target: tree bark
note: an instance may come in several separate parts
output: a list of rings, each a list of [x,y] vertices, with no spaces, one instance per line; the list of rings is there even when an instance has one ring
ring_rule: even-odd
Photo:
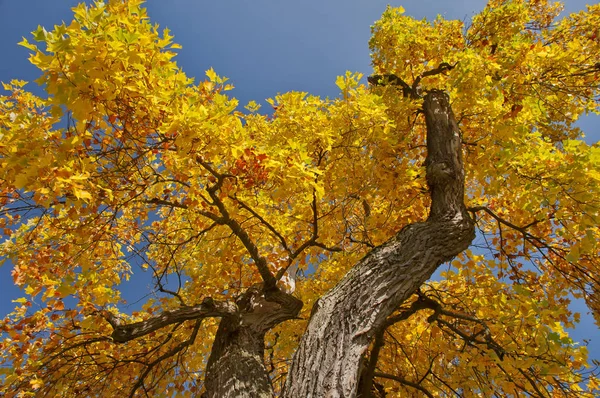
[[[264,332],[257,331],[251,327],[240,325],[237,319],[223,318],[220,323],[210,355],[205,382],[206,392],[202,398],[239,397],[273,398],[273,391],[264,362]]]
[[[464,174],[461,150],[461,136],[446,94],[440,91],[431,91],[424,97],[423,108],[426,120],[428,154],[426,162],[426,175],[431,197],[430,215],[426,221],[406,226],[395,236],[368,254],[352,268],[336,286],[316,303],[306,331],[294,356],[287,380],[284,396],[290,398],[304,397],[312,398],[356,397],[359,374],[360,361],[376,332],[399,305],[405,301],[430,277],[440,264],[451,259],[467,248],[474,237],[474,225],[464,205]]]
[[[264,336],[267,331],[283,321],[291,319],[297,316],[302,306],[302,302],[296,298],[275,288],[264,290],[262,286],[250,287],[236,302],[239,311],[236,315],[222,317],[208,361],[205,382],[205,392],[202,398],[237,398],[241,397],[272,398],[273,390],[264,362]]]

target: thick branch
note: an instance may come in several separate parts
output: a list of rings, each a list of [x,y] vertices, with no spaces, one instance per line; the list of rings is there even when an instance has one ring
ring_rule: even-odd
[[[361,398],[367,398],[372,396],[371,391],[373,387],[374,376],[380,353],[381,349],[385,343],[384,338],[385,328],[380,329],[375,336],[374,341],[366,367],[360,376],[362,378],[359,382],[360,389],[359,393]],[[362,387],[360,385],[362,381]]]
[[[413,93],[417,93],[421,79],[425,77],[432,76],[443,73],[452,69],[456,66],[456,64],[452,65],[446,62],[442,62],[438,67],[424,72],[416,78],[413,84],[411,89]]]
[[[410,85],[409,85],[400,78],[393,74],[388,74],[382,75],[376,74],[378,75],[373,75],[368,77],[367,79],[369,83],[375,86],[397,85],[402,87],[403,93],[403,97],[412,97],[412,89]]]
[[[201,304],[195,306],[185,307],[176,310],[166,311],[159,315],[146,320],[129,324],[121,324],[119,319],[106,310],[103,314],[106,320],[110,323],[114,330],[111,336],[114,342],[119,343],[124,343],[148,334],[171,324],[179,323],[184,321],[204,318],[209,317],[221,317],[235,314],[237,309],[235,304],[228,302],[217,302],[210,298],[205,298]]]
[[[428,318],[428,321],[438,320],[439,315],[443,315],[459,319],[472,321],[478,323],[483,324],[479,319],[463,314],[445,310],[440,303],[431,298],[426,296],[418,290],[419,298],[411,304],[409,308],[401,312],[386,319],[381,328],[377,331],[371,351],[368,364],[361,375],[362,385],[360,398],[370,397],[374,378],[376,374],[376,367],[380,351],[385,343],[384,338],[387,328],[397,323],[407,319],[417,312],[424,309],[430,309],[435,311],[433,315]]]
[[[295,354],[286,384],[284,397],[323,396],[356,396],[360,360],[368,348],[377,331],[386,324],[388,317],[418,289],[432,274],[440,264],[451,259],[469,246],[474,236],[474,225],[464,205],[464,175],[461,150],[461,137],[446,94],[439,91],[431,91],[424,97],[423,106],[427,129],[427,147],[426,176],[432,201],[428,221],[406,226],[394,237],[373,250],[356,264],[331,291],[321,298],[315,306],[306,331]]]
[[[426,170],[426,180],[429,187],[432,202],[430,208],[430,219],[450,219],[458,215],[470,219],[463,201],[464,193],[464,174],[462,156],[461,134],[451,109],[448,96],[440,91],[433,91],[425,97],[423,107],[427,130],[427,157],[425,162]]]
[[[408,84],[403,80],[394,74],[374,75],[368,77],[368,83],[375,86],[396,85],[402,87],[403,97],[415,99],[422,98],[419,94],[419,88],[422,78],[437,75],[446,72],[454,68],[456,64],[452,65],[446,62],[442,62],[438,67],[424,72],[415,79],[412,86]]]

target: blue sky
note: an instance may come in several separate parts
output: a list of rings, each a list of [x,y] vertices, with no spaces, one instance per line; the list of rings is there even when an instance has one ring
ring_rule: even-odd
[[[433,18],[438,14],[454,19],[469,20],[473,14],[484,8],[485,0],[446,1],[442,0],[407,0],[403,2],[379,0],[313,0],[291,1],[261,0],[230,0],[210,1],[188,0],[148,0],[146,6],[152,21],[170,28],[175,37],[175,41],[184,46],[176,60],[188,75],[202,79],[206,70],[213,67],[218,74],[229,78],[236,88],[233,92],[242,105],[253,99],[260,103],[278,93],[292,90],[309,92],[316,95],[334,97],[339,91],[335,84],[336,76],[344,74],[347,70],[369,74],[371,70],[368,45],[371,24],[378,19],[388,3],[394,6],[403,5],[408,15],[418,18]],[[71,9],[79,0],[0,0],[0,81],[7,82],[15,78],[31,81],[38,77],[38,70],[27,61],[28,50],[15,44],[40,25],[48,28],[72,19]],[[20,297],[20,292],[12,284],[9,267],[0,267],[0,318],[13,309],[11,300]],[[585,316],[574,335],[577,339],[592,337],[591,356],[600,360],[600,336],[599,332],[586,312],[586,308],[579,303],[574,307]],[[580,124],[591,143],[600,140],[600,117],[586,117]],[[566,0],[566,11],[570,12],[584,9],[589,0]],[[41,93],[33,82],[28,88]]]

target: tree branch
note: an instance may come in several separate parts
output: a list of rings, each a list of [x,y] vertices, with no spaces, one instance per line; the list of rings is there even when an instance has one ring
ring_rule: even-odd
[[[146,320],[129,324],[121,324],[121,321],[113,314],[108,311],[104,311],[102,315],[113,327],[112,340],[117,343],[123,343],[141,337],[166,326],[184,321],[204,318],[209,317],[222,317],[236,314],[237,310],[237,306],[230,302],[219,302],[215,301],[211,298],[205,298],[201,304],[195,306],[185,307],[170,311],[166,311],[159,315]]]
[[[419,86],[422,78],[432,76],[452,70],[457,64],[452,65],[446,62],[441,62],[438,67],[424,72],[415,79],[412,86],[408,84],[403,80],[394,74],[384,74],[382,75],[378,74],[370,76],[367,79],[369,83],[375,86],[379,86],[394,85],[402,87],[403,97],[414,99],[422,98],[419,94]]]
[[[226,178],[235,178],[235,176],[228,174],[222,174],[213,169],[209,163],[203,161],[201,157],[197,155],[196,160],[199,163],[218,180],[214,185],[207,188],[210,197],[221,214],[222,224],[229,226],[233,234],[237,236],[245,247],[252,258],[265,284],[265,288],[272,288],[276,286],[276,279],[270,271],[265,258],[260,255],[258,248],[247,233],[236,220],[231,217],[220,197],[217,195],[217,191],[221,188]]]
[[[507,226],[510,228],[527,235],[538,240],[538,238],[536,238],[532,235],[527,232],[526,229],[531,226],[537,223],[539,221],[535,221],[523,227],[518,226],[506,220],[499,216],[489,208],[484,206],[477,206],[473,207],[469,207],[467,210],[471,212],[475,212],[482,211],[486,212],[488,214],[498,222]]]
[[[407,98],[412,96],[412,89],[410,85],[409,85],[400,78],[393,74],[385,74],[381,75],[377,74],[367,77],[368,83],[369,83],[375,86],[381,86],[392,85],[401,86],[403,91],[403,97]]]
[[[289,261],[287,266],[280,269],[277,273],[275,277],[276,281],[280,280],[291,265],[294,259],[298,257],[305,249],[309,247],[316,246],[324,249],[330,251],[342,251],[342,249],[337,247],[331,248],[321,243],[317,242],[319,230],[318,225],[318,207],[317,202],[316,191],[313,187],[312,197],[312,201],[311,206],[313,219],[312,222],[312,234],[310,238],[299,246],[295,251],[289,254]],[[315,179],[316,182],[316,176]]]
[[[428,397],[430,398],[434,398],[434,396],[426,389],[420,385],[416,383],[412,382],[400,377],[385,373],[377,372],[375,372],[374,375],[376,377],[384,378],[396,381],[404,385],[409,386],[420,391]]]
[[[271,231],[279,240],[281,244],[285,251],[291,254],[291,250],[290,250],[284,237],[267,221],[259,214],[249,206],[240,199],[236,197],[229,197],[236,201],[241,207],[249,212]]]
[[[357,384],[361,358],[367,350],[379,329],[403,302],[409,299],[443,262],[448,261],[469,246],[475,235],[474,224],[464,205],[464,172],[462,158],[461,134],[451,109],[448,95],[440,91],[430,90],[423,100],[423,113],[426,119],[427,137],[426,177],[431,198],[430,214],[426,221],[406,225],[394,236],[368,253],[342,278],[334,288],[320,298],[294,356],[286,382],[285,397],[318,396],[354,396],[357,392]],[[329,350],[331,346],[340,347],[339,355],[331,356]]]
[[[361,374],[362,382],[362,387],[359,392],[361,398],[367,398],[371,396],[371,390],[373,387],[373,381],[376,367],[378,362],[379,356],[381,349],[385,343],[384,336],[386,328],[382,328],[375,336],[373,346],[369,357],[369,361],[366,368]],[[359,384],[360,387],[360,381]]]
[[[412,86],[411,90],[414,94],[418,92],[418,87],[420,83],[422,78],[439,74],[453,69],[457,64],[451,65],[446,62],[442,62],[438,67],[424,72],[415,79]]]
[[[139,377],[137,381],[132,388],[129,396],[130,398],[134,397],[135,393],[144,383],[145,378],[156,365],[166,359],[173,356],[189,346],[194,343],[201,323],[201,319],[197,320],[191,335],[188,339],[182,342],[173,348],[150,363],[146,365],[146,369],[144,371]]]

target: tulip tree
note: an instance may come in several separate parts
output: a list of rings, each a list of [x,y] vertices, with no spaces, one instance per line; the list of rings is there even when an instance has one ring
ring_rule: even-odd
[[[599,113],[600,43],[600,4],[558,19],[562,6],[543,0],[493,0],[470,21],[417,20],[390,6],[372,28],[371,48],[373,71],[365,82],[357,72],[338,77],[339,96],[331,100],[296,91],[269,98],[266,112],[255,101],[240,107],[227,80],[211,69],[196,83],[174,63],[177,46],[169,32],[150,22],[140,0],[113,0],[74,7],[74,20],[47,30],[41,27],[19,44],[31,50],[30,61],[39,69],[43,98],[30,93],[22,81],[5,82],[0,102],[0,255],[24,295],[0,325],[0,394],[7,397],[47,396],[360,397],[474,396],[591,397],[600,392],[596,369],[584,346],[567,335],[581,317],[568,308],[572,298],[583,299],[598,323],[600,319],[600,146],[587,144],[575,123],[584,113]],[[127,306],[121,289],[152,276],[144,302]]]

